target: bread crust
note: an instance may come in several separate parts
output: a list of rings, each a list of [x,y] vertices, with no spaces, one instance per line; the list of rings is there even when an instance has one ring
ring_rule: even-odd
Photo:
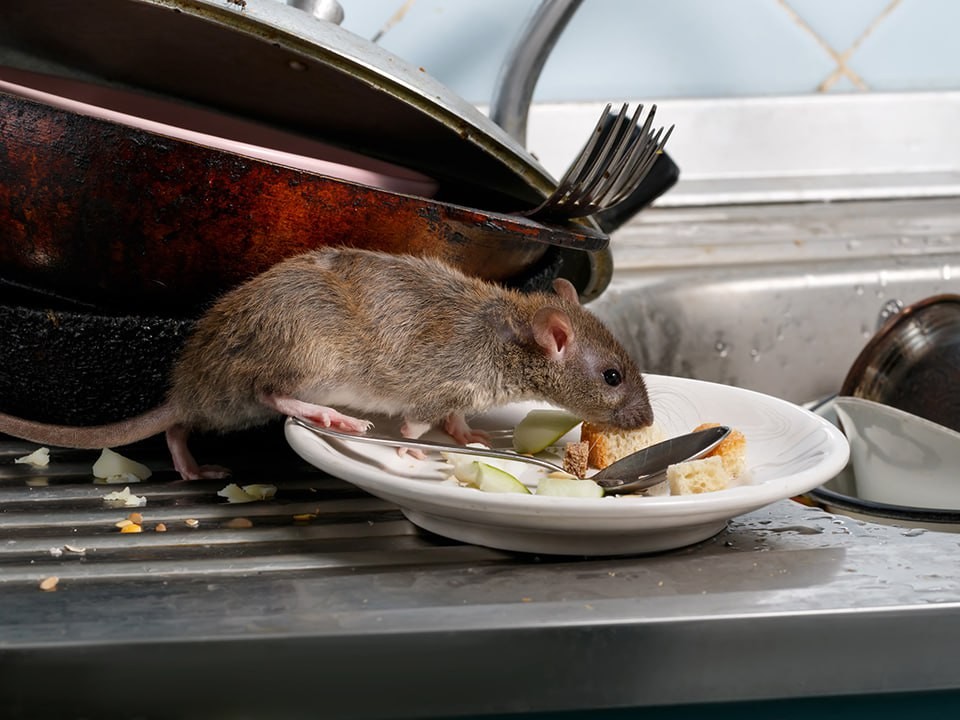
[[[589,444],[585,442],[582,441],[578,442],[570,442],[566,444],[563,459],[563,467],[565,471],[577,477],[582,478],[586,477],[589,463]]]
[[[589,453],[588,462],[591,467],[602,469],[629,454],[666,439],[662,429],[655,423],[647,427],[636,430],[623,430],[603,425],[584,422],[581,426],[581,441],[589,443]]]
[[[746,439],[743,433],[732,427],[729,434],[713,449],[703,457],[719,456],[728,474],[733,478],[739,477],[746,470]],[[695,427],[694,432],[720,426],[720,423],[705,423]]]

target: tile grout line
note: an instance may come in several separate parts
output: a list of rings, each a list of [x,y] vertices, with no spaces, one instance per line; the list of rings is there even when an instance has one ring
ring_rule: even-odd
[[[848,67],[847,63],[860,46],[873,32],[892,12],[896,7],[900,4],[901,0],[892,0],[877,16],[866,29],[841,56],[842,67],[852,75],[859,77],[853,70]],[[822,90],[828,90],[842,76],[835,70],[821,85]],[[861,89],[865,90],[869,89],[865,83]]]
[[[836,62],[837,66],[818,86],[817,91],[822,93],[827,91],[842,77],[846,75],[859,90],[869,90],[868,86],[862,78],[846,64],[852,54],[860,44],[901,0],[894,0],[874,20],[867,29],[853,44],[845,53],[839,53],[828,43],[784,0],[777,0],[777,4],[789,15],[793,22],[810,35],[832,59]]]

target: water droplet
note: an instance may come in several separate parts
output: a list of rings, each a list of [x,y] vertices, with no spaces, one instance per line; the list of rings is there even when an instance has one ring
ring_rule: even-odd
[[[858,284],[854,287],[854,291],[856,295],[860,296],[864,294],[864,288],[863,286]]]
[[[941,275],[944,280],[950,280],[952,277],[952,268],[948,265],[944,265],[941,270]]]
[[[715,350],[721,358],[726,358],[729,354],[729,349],[727,345],[721,341],[717,341],[714,346]]]
[[[754,362],[759,362],[760,356],[760,352],[757,348],[750,349],[750,356]]]
[[[900,533],[906,537],[916,537],[922,535],[926,532],[924,528],[913,528]]]
[[[849,239],[846,244],[848,250],[855,250],[860,247],[861,241],[857,239]]]

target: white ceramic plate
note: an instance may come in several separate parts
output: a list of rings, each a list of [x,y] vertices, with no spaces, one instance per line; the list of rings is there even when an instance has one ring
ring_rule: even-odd
[[[394,192],[429,197],[435,196],[438,187],[435,181],[415,171],[349,151],[309,138],[231,116],[146,95],[7,67],[0,66],[0,91],[69,111],[251,158]]]
[[[308,462],[383,499],[396,503],[411,522],[425,529],[456,540],[501,549],[542,554],[605,555],[648,553],[685,546],[708,538],[720,531],[730,518],[805,492],[834,477],[846,465],[850,451],[843,435],[833,424],[789,402],[731,386],[663,376],[646,376],[658,424],[671,436],[689,431],[702,422],[721,422],[741,430],[747,438],[747,472],[736,487],[699,495],[651,497],[629,496],[588,499],[488,493],[447,483],[452,468],[441,458],[420,460],[399,456],[395,449],[356,442],[323,439],[289,420],[285,435],[292,448]],[[471,420],[474,427],[510,429],[531,409],[544,405],[525,403],[505,407]],[[532,486],[543,471],[531,465],[520,479]],[[397,426],[377,420],[378,433]],[[568,439],[579,439],[576,429]]]

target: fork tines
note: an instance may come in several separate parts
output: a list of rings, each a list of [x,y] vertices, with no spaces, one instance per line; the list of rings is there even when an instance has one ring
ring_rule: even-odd
[[[615,206],[633,192],[646,176],[673,130],[673,125],[665,133],[662,127],[653,133],[651,129],[657,106],[652,106],[642,125],[643,105],[638,105],[632,116],[628,116],[629,104],[623,104],[618,113],[612,112],[612,104],[607,104],[588,140],[559,183],[557,189],[537,207],[521,214],[536,218],[549,219],[584,217]]]

